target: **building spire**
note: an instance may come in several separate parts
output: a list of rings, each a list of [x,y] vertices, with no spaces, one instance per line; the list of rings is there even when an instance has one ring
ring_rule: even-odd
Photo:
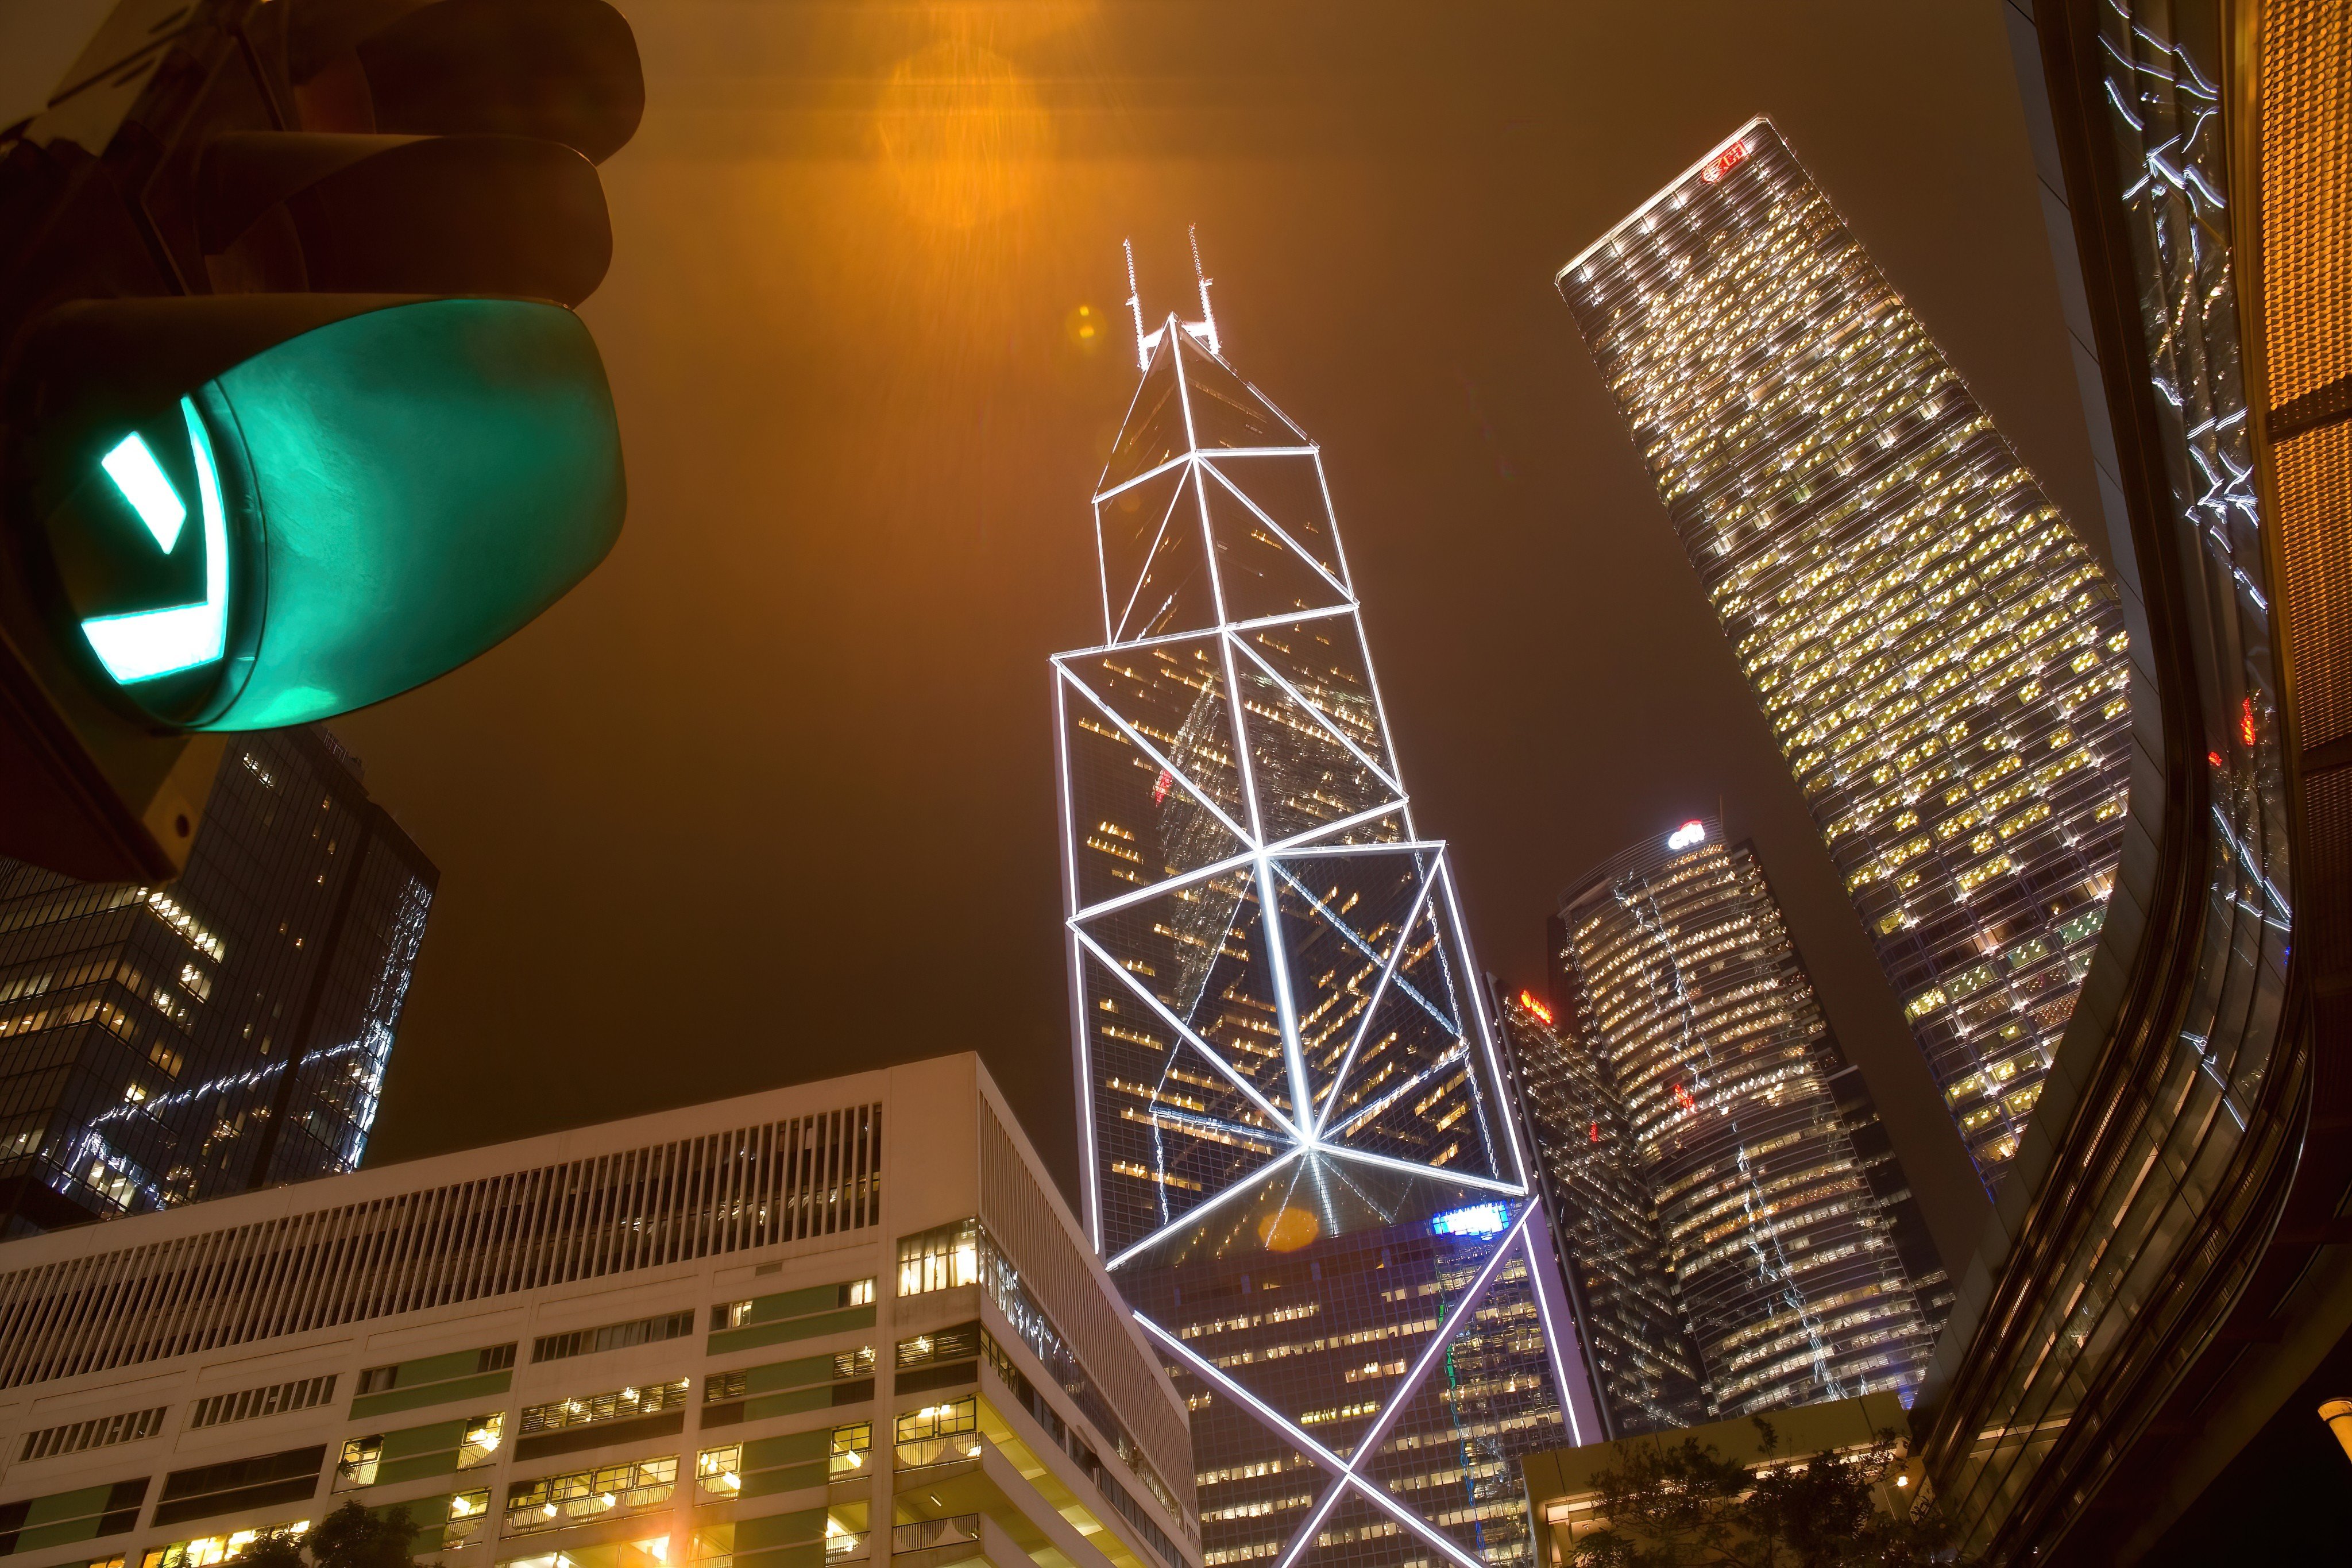
[[[1150,353],[1157,344],[1158,333],[1147,338],[1143,329],[1143,319],[1136,278],[1131,238],[1121,241],[1126,260],[1129,294],[1127,300],[1133,317],[1139,373],[1149,369]]]
[[[1214,280],[1205,276],[1197,238],[1197,225],[1188,226],[1202,319],[1198,321],[1177,321],[1172,315],[1168,319],[1208,349],[1213,355],[1222,355],[1209,290]],[[1151,357],[1166,330],[1165,326],[1146,334],[1130,237],[1123,242],[1129,292],[1128,300],[1134,326],[1139,372],[1148,371]]]
[[[1202,317],[1202,321],[1196,326],[1187,325],[1194,336],[1204,342],[1212,354],[1221,357],[1221,350],[1209,292],[1213,280],[1205,277],[1197,236],[1197,224],[1187,227],[1194,265]]]

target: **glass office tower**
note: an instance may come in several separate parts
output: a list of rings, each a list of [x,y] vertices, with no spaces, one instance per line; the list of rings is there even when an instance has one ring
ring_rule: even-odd
[[[1950,1303],[1939,1268],[1923,1279],[1906,1262],[1897,1232],[1918,1222],[1881,1201],[1906,1202],[1897,1168],[1858,1151],[1832,1081],[1844,1067],[1763,874],[1748,845],[1725,846],[1715,824],[1696,822],[1608,861],[1562,898],[1559,1051],[1591,1061],[1622,1121],[1613,1125],[1566,1094],[1535,1088],[1528,1100],[1538,1152],[1560,1190],[1576,1191],[1578,1163],[1622,1135],[1630,1144],[1618,1164],[1654,1223],[1666,1274],[1641,1331],[1655,1344],[1670,1343],[1655,1306],[1670,1302],[1696,1356],[1706,1420],[1888,1390],[1910,1403]],[[1623,1424],[1674,1410],[1635,1375],[1605,1383]],[[1522,1080],[1574,1079],[1565,1066]],[[1518,1058],[1529,1066],[1536,1041],[1522,1039]],[[1619,1320],[1634,1313],[1620,1294]]]
[[[1700,1357],[1691,1340],[1661,1228],[1654,1187],[1638,1151],[1632,1119],[1601,1056],[1583,1041],[1562,1037],[1550,1006],[1525,991],[1500,1007],[1506,1054],[1534,1151],[1543,1197],[1557,1236],[1590,1373],[1611,1438],[1699,1425],[1710,1419],[1699,1372]]]
[[[1998,1186],[2072,1012],[2111,890],[2127,796],[2126,637],[2116,593],[1937,347],[1768,121],[1753,120],[1560,271],[1558,281],[1795,775],[1988,1189]]]
[[[0,859],[0,1236],[20,1235],[357,1168],[439,874],[362,784],[359,765],[323,728],[313,727],[236,736],[217,773],[184,875],[166,887],[79,882]]]
[[[1203,288],[1203,321],[1138,333],[1143,378],[1096,496],[1105,644],[1053,661],[1086,1205],[1094,1239],[1192,1407],[1206,1564],[1510,1563],[1528,1551],[1518,1452],[1601,1436],[1544,1224],[1500,1090],[1495,1046],[1442,845],[1416,834],[1380,703],[1316,446],[1221,358]]]

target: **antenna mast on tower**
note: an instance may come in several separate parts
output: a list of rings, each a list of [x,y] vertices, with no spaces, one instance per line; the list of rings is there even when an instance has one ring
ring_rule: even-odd
[[[1131,239],[1123,241],[1129,290],[1128,300],[1134,324],[1139,372],[1149,371],[1151,356],[1170,326],[1178,327],[1221,358],[1221,348],[1209,292],[1214,280],[1205,276],[1197,238],[1197,225],[1188,228],[1202,317],[1200,321],[1180,321],[1171,311],[1165,325],[1149,333],[1144,331],[1144,320],[1137,281]]]

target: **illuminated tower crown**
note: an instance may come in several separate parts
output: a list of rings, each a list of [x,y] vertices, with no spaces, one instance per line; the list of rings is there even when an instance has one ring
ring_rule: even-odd
[[[1094,498],[1106,643],[1055,658],[1068,934],[1088,1217],[1097,1245],[1192,1401],[1210,1562],[1327,1563],[1497,1562],[1527,1549],[1516,1453],[1600,1436],[1589,1393],[1562,1351],[1573,1333],[1498,1080],[1493,1035],[1442,844],[1417,837],[1381,706],[1316,445],[1223,360],[1202,277],[1202,321],[1146,331],[1133,299],[1142,381]]]

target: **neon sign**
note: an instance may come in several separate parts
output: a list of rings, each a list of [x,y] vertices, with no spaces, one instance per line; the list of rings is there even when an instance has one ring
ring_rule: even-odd
[[[1433,1234],[1486,1239],[1500,1234],[1508,1227],[1509,1216],[1503,1204],[1491,1201],[1463,1207],[1437,1215],[1431,1222]]]
[[[1704,822],[1693,820],[1684,824],[1666,838],[1666,847],[1669,850],[1679,851],[1704,841],[1707,836]]]
[[[1549,1008],[1534,997],[1531,992],[1523,989],[1518,997],[1520,1005],[1548,1026],[1554,1024],[1554,1016]]]
[[[1711,184],[1717,183],[1746,159],[1748,151],[1742,141],[1734,142],[1706,166],[1702,172],[1700,177],[1703,183]]]

